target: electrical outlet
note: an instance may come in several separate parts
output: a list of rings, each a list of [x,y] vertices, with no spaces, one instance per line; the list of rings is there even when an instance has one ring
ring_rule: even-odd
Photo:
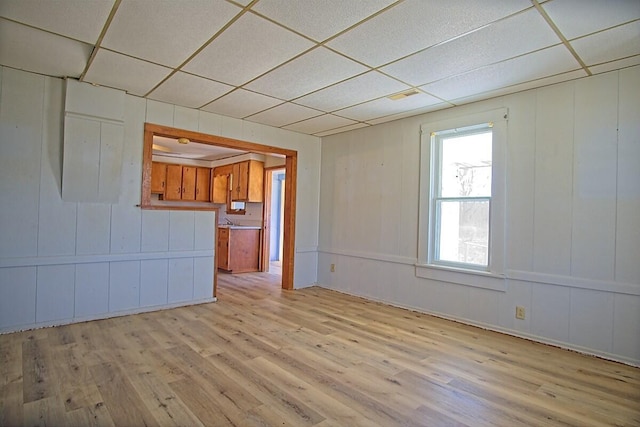
[[[525,318],[525,308],[521,306],[516,306],[515,317],[518,319],[524,320]]]
[[[331,272],[335,272],[335,264],[332,263],[330,266],[330,270]]]

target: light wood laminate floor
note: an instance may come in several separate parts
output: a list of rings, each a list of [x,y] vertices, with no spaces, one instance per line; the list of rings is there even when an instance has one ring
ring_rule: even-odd
[[[640,369],[344,295],[316,287],[293,291],[280,291],[276,276],[255,274],[219,275],[219,301],[215,303],[0,336],[0,425],[105,426],[179,425],[186,426],[465,426],[589,426],[612,425],[640,426]]]

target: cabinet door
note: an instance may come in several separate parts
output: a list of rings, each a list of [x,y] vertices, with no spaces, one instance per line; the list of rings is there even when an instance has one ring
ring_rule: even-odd
[[[212,195],[211,199],[213,203],[221,203],[226,204],[229,190],[228,185],[228,181],[229,175],[219,175],[213,177]]]
[[[219,228],[218,230],[218,234],[217,255],[216,253],[217,261],[217,267],[222,269],[229,270],[229,229]]]
[[[233,186],[232,191],[232,201],[247,201],[248,195],[249,162],[248,160],[243,162],[233,164],[232,182]]]
[[[182,200],[192,201],[196,199],[196,167],[188,166],[183,166],[182,171]]]
[[[196,183],[195,198],[197,201],[201,201],[210,202],[210,192],[211,170],[210,168],[196,168]]]
[[[166,178],[166,164],[157,162],[152,162],[151,185],[151,193],[164,194],[165,190]]]
[[[263,202],[264,186],[264,164],[261,162],[252,160],[248,162],[248,170],[247,177],[248,175],[247,192],[247,202]]]
[[[180,200],[182,193],[182,165],[166,165],[166,187],[164,197],[165,200]]]

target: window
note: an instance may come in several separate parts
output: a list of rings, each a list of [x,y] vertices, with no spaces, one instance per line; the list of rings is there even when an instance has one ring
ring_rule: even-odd
[[[421,125],[420,181],[418,256],[416,275],[420,277],[496,290],[504,290],[505,184],[507,120],[507,109],[500,109]]]
[[[488,269],[489,245],[492,163],[492,124],[483,124],[466,128],[440,131],[431,133],[432,155],[432,179],[435,185],[432,187],[431,204],[432,217],[430,235],[432,251],[431,261],[436,264],[449,264],[469,268]]]

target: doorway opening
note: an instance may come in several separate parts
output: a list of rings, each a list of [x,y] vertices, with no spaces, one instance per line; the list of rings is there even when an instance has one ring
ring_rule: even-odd
[[[282,202],[282,227],[281,285],[282,289],[294,289],[295,233],[296,201],[297,151],[240,140],[153,124],[145,123],[143,153],[143,174],[140,206],[144,209],[176,209],[199,210],[192,206],[176,206],[172,207],[154,202],[151,196],[152,151],[154,136],[158,136],[170,138],[184,138],[195,143],[231,148],[249,153],[265,154],[285,157],[284,171],[288,178],[284,181],[284,196]],[[218,251],[214,251],[214,273],[213,294],[215,298],[217,287],[217,263],[216,256]],[[215,242],[217,243],[218,236],[216,231]],[[263,236],[267,234],[263,228]],[[203,208],[208,211],[212,208]]]
[[[265,188],[265,196],[263,217],[264,219],[264,231],[262,245],[263,249],[262,264],[262,271],[274,274],[281,274],[283,257],[284,230],[285,226],[284,220],[286,192],[286,169],[281,167],[265,168],[264,186]]]

